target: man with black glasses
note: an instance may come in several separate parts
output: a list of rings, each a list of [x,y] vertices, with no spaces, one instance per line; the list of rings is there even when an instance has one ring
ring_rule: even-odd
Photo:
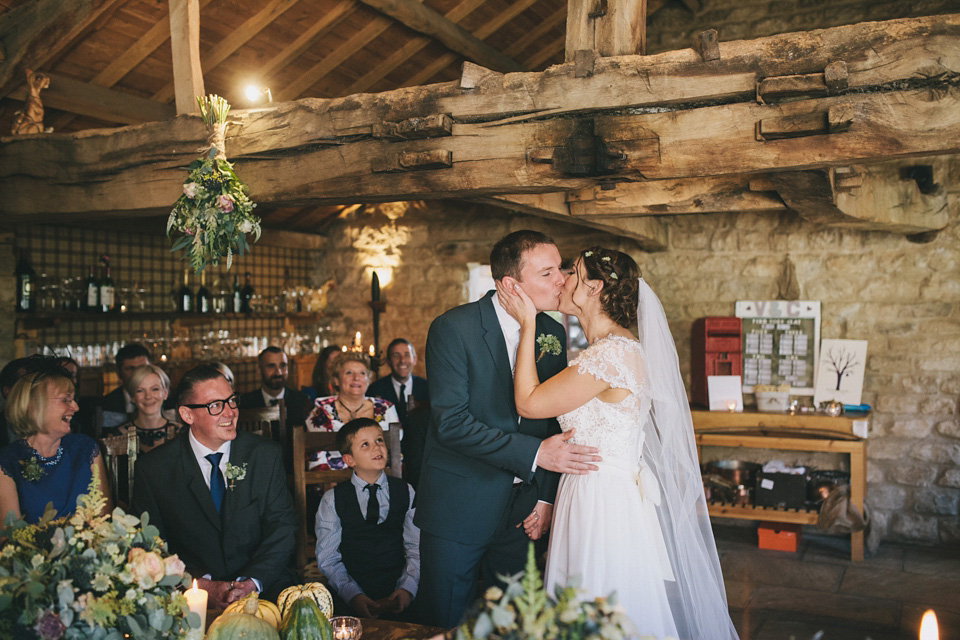
[[[221,608],[257,589],[272,599],[284,588],[297,581],[293,566],[297,518],[287,486],[280,445],[256,435],[237,431],[237,396],[219,370],[202,364],[184,374],[176,393],[178,413],[188,427],[177,438],[140,457],[135,466],[134,513],[148,512],[150,521],[168,543],[170,551],[178,554],[201,588],[208,590],[210,608]]]

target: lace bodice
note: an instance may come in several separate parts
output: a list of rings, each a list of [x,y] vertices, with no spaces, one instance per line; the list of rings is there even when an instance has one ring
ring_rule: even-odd
[[[570,412],[559,416],[559,422],[563,431],[577,429],[573,443],[598,447],[600,456],[606,461],[618,460],[627,463],[634,463],[639,459],[641,428],[648,418],[651,404],[648,379],[641,345],[638,341],[618,336],[609,336],[599,340],[578,355],[568,366],[577,366],[579,374],[588,374],[607,382],[614,388],[629,390],[630,394],[618,403],[607,403],[595,398]]]

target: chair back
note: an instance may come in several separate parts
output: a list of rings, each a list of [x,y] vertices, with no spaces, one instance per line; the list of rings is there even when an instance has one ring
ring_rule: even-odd
[[[335,431],[310,432],[303,426],[295,425],[292,430],[293,488],[294,500],[299,522],[296,536],[297,558],[297,570],[302,573],[308,565],[311,555],[308,551],[310,534],[313,530],[310,520],[310,516],[307,512],[307,486],[320,485],[323,490],[327,490],[337,483],[349,480],[352,474],[351,469],[339,470],[307,470],[307,453],[317,451],[337,451]],[[390,424],[384,431],[388,452],[388,464],[385,470],[386,474],[401,478],[400,430],[400,423],[396,422]]]
[[[238,411],[237,430],[251,432],[272,439],[274,427],[284,425],[286,418],[285,407],[282,400],[278,405],[256,408],[245,408],[241,407]]]

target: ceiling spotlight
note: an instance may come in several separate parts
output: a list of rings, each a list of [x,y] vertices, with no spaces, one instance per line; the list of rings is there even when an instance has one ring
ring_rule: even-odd
[[[260,88],[250,84],[245,91],[246,96],[249,101],[254,103],[262,101],[265,95],[267,103],[272,103],[272,95],[269,88]]]

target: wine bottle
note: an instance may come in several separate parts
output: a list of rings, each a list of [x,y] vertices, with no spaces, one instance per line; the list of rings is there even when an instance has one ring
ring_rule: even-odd
[[[196,300],[195,311],[201,313],[210,313],[213,311],[211,295],[205,284],[206,275],[206,271],[201,271],[201,283],[196,295]]]
[[[36,294],[35,289],[37,280],[35,271],[30,266],[22,252],[15,269],[15,274],[17,282],[17,294],[16,307],[17,311],[26,312],[31,312],[35,310],[36,306]]]
[[[90,264],[85,289],[86,293],[84,309],[89,312],[99,312],[99,283],[94,272],[94,266]]]
[[[240,313],[242,306],[242,294],[237,275],[235,273],[233,282],[231,303],[229,307],[229,310],[235,313]]]
[[[178,291],[177,298],[177,308],[179,313],[190,313],[194,311],[194,304],[193,295],[189,286],[189,269],[184,269],[183,284]]]
[[[99,303],[100,311],[105,313],[114,311],[115,307],[115,286],[110,272],[109,257],[105,254],[101,259],[101,277],[99,285]]]
[[[252,307],[251,302],[254,295],[254,288],[251,282],[251,273],[247,272],[245,275],[245,283],[241,291],[241,312],[246,313],[252,313]]]

